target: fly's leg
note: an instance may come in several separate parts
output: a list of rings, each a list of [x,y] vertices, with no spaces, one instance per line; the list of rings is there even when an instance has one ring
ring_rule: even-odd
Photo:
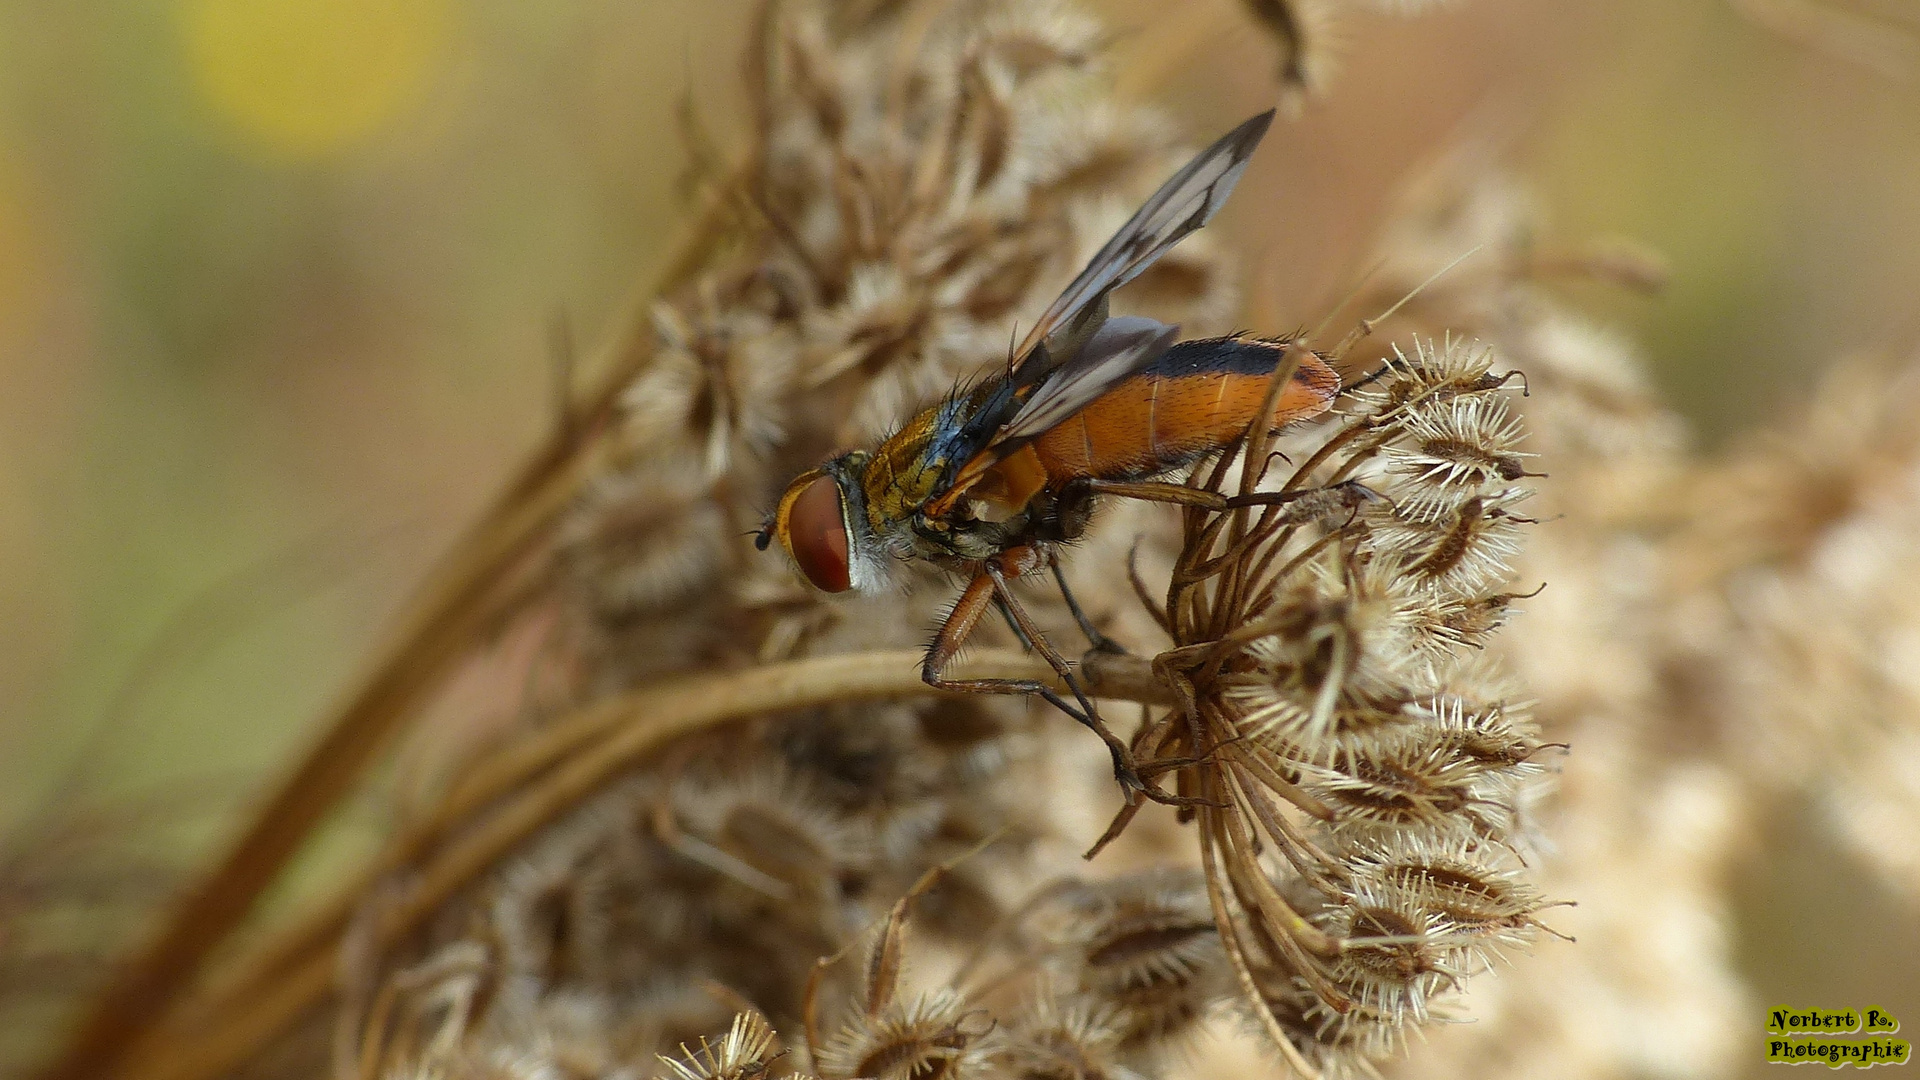
[[[1227,497],[1216,492],[1165,482],[1120,482],[1090,478],[1080,481],[1088,491],[1095,494],[1174,504],[1216,511],[1228,510]]]
[[[995,595],[993,603],[1008,628],[1026,651],[1035,651],[1034,643],[1017,621],[1011,611],[1003,600]]]
[[[922,667],[923,681],[938,689],[966,692],[1038,695],[1083,724],[1092,726],[1089,713],[1064,700],[1047,685],[1037,680],[1017,679],[946,679],[940,674],[952,661],[985,614],[989,606],[996,606],[1008,616],[1017,630],[1025,635],[1020,614],[1001,597],[993,574],[984,571],[972,580],[951,609],[924,657]],[[1052,651],[1036,643],[1036,648],[1045,655]]]
[[[1099,735],[1111,753],[1116,777],[1131,801],[1138,791],[1157,801],[1170,797],[1140,780],[1129,749],[1103,722],[1065,660],[1054,650],[1006,585],[1008,579],[1037,568],[1042,555],[1032,548],[1017,548],[988,559],[983,572],[971,581],[946,617],[922,663],[922,679],[937,689],[965,692],[1035,694]],[[1073,694],[1077,707],[1041,681],[1021,679],[945,679],[941,674],[991,605],[998,601]]]
[[[1139,786],[1131,763],[1131,756],[1126,744],[1110,731],[1099,717],[1096,709],[1073,674],[1069,664],[1051,645],[1012,592],[1008,584],[1011,576],[1000,563],[1011,560],[1005,555],[987,561],[985,569],[996,595],[1041,654],[1072,693],[1080,708],[1075,718],[1099,734],[1114,753],[1117,775],[1123,772],[1134,780],[1128,786]],[[1023,570],[1028,568],[1015,563],[1015,569]]]
[[[1084,481],[1090,493],[1186,506],[1213,511],[1223,511],[1256,506],[1284,505],[1309,496],[1334,495],[1341,504],[1354,506],[1385,497],[1356,481],[1348,481],[1322,488],[1309,488],[1280,492],[1257,492],[1232,496],[1172,483],[1158,482],[1138,482],[1134,483],[1089,479]]]
[[[1095,627],[1080,605],[1069,587],[1057,558],[1050,558],[1049,562],[1052,573],[1060,591],[1072,615],[1095,651],[1116,655],[1125,655],[1127,650]]]

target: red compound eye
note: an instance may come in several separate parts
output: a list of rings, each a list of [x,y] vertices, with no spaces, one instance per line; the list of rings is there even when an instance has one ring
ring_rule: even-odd
[[[787,519],[789,549],[800,569],[815,586],[826,592],[843,592],[850,588],[849,565],[849,540],[842,508],[842,497],[837,484],[831,476],[821,476],[813,481],[794,498]]]

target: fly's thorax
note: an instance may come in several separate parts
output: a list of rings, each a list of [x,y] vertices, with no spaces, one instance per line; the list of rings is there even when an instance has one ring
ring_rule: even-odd
[[[930,409],[914,417],[862,461],[859,481],[868,526],[874,535],[884,538],[897,535],[937,492],[946,463],[934,450],[941,417],[939,409]]]

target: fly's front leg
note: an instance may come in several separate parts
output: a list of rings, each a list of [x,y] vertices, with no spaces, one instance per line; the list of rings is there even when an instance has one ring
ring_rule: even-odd
[[[1004,602],[996,596],[994,600],[994,606],[998,611],[1007,627],[1026,651],[1035,651],[1035,645],[1018,623]]]
[[[983,570],[967,586],[945,620],[923,660],[922,679],[934,688],[965,692],[1033,694],[1039,696],[1099,735],[1109,748],[1117,779],[1129,793],[1149,790],[1136,773],[1128,747],[1103,722],[1065,660],[1054,650],[1007,585],[1009,579],[1038,568],[1042,555],[1033,548],[1017,548],[988,559]],[[1002,679],[945,679],[941,674],[987,611],[997,601],[1070,689],[1078,707],[1038,680]]]

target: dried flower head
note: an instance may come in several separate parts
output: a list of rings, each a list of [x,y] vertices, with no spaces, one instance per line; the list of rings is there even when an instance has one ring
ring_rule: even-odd
[[[1531,728],[1477,649],[1508,614],[1515,594],[1504,590],[1527,520],[1510,509],[1531,494],[1508,378],[1491,372],[1491,351],[1463,340],[1397,351],[1351,400],[1340,424],[1294,437],[1292,473],[1279,483],[1264,480],[1268,441],[1250,434],[1239,458],[1242,510],[1189,512],[1165,607],[1175,646],[1154,664],[1175,689],[1178,708],[1144,730],[1136,745],[1166,760],[1199,823],[1212,913],[1224,951],[1268,1033],[1296,1067],[1341,1072],[1391,1052],[1500,947],[1527,943],[1539,902],[1497,853],[1515,842],[1523,788],[1539,771]],[[1289,512],[1314,494],[1361,491],[1333,514]],[[1197,474],[1195,485],[1219,491],[1229,472],[1219,465]],[[1280,492],[1267,506],[1248,493]]]

